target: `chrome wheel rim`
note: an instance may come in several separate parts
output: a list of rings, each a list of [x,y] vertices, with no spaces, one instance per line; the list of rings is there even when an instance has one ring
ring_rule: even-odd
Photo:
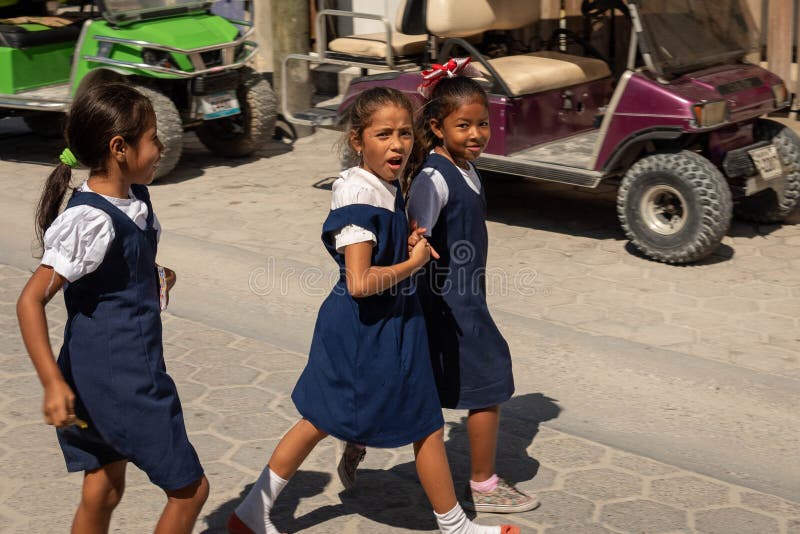
[[[649,189],[641,200],[640,209],[644,223],[650,230],[661,235],[670,236],[679,232],[686,226],[687,218],[686,201],[682,194],[675,188],[668,185],[659,185]]]

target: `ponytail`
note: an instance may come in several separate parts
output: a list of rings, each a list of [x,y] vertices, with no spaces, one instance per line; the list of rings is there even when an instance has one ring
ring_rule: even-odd
[[[43,251],[44,243],[44,236],[46,231],[58,215],[72,178],[72,167],[62,162],[51,172],[46,182],[36,210],[36,235],[38,243]]]

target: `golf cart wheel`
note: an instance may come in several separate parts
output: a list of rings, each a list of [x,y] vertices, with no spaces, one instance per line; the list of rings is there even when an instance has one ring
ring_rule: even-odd
[[[268,82],[259,73],[247,68],[243,76],[243,83],[237,88],[237,92],[241,113],[228,117],[204,121],[196,133],[201,142],[216,155],[227,157],[245,157],[256,151],[272,138],[275,128],[277,103],[275,96]]]
[[[62,138],[66,115],[64,113],[46,112],[42,112],[23,116],[24,123],[37,135],[46,138]]]
[[[657,261],[677,264],[697,261],[707,256],[716,249],[729,228],[732,210],[731,194],[727,184],[718,169],[707,159],[693,152],[682,151],[677,153],[651,155],[643,158],[633,165],[625,175],[618,191],[617,206],[618,216],[623,229],[630,240],[643,254]]]
[[[759,192],[752,196],[744,198],[735,206],[735,214],[742,219],[763,223],[773,223],[780,222],[788,216],[795,208],[800,200],[800,138],[789,128],[777,122],[766,119],[759,119],[755,125],[754,136],[757,141],[769,141],[775,146],[784,171],[783,177],[770,181],[771,187]]]
[[[181,117],[175,105],[171,99],[159,91],[139,85],[134,85],[134,88],[149,98],[155,111],[157,122],[157,134],[159,139],[164,146],[164,150],[155,175],[155,179],[161,178],[171,172],[177,164],[181,156],[183,141],[183,126]]]

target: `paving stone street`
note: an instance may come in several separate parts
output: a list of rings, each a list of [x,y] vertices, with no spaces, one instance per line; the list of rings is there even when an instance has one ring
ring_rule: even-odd
[[[669,266],[647,260],[632,250],[617,223],[613,185],[593,191],[489,176],[489,305],[512,350],[517,391],[503,409],[497,471],[523,490],[538,493],[541,508],[511,517],[480,513],[480,524],[519,523],[525,533],[558,534],[644,533],[799,534],[800,525],[800,211],[782,225],[733,224],[716,255],[694,266]],[[178,385],[190,434],[213,488],[195,532],[218,533],[247,486],[253,482],[281,436],[298,417],[289,394],[304,364],[317,309],[327,292],[335,266],[318,241],[330,201],[330,186],[338,171],[337,156],[330,149],[337,135],[323,130],[293,143],[273,142],[254,158],[226,160],[210,156],[190,134],[178,171],[150,188],[163,231],[158,261],[176,270],[179,279],[163,318],[166,366]],[[80,492],[81,474],[67,474],[53,430],[40,421],[41,388],[19,337],[14,305],[33,267],[33,210],[43,183],[64,142],[36,138],[17,120],[0,121],[0,463],[0,533],[67,532]],[[327,438],[314,451],[279,499],[273,517],[281,531],[319,533],[435,532],[436,524],[415,472],[411,447],[389,450],[369,449],[355,489],[344,492],[336,475],[337,443]],[[163,494],[132,466],[124,499],[112,521],[113,533],[150,532],[163,505]],[[466,483],[469,449],[463,412],[446,411],[446,446],[459,493]],[[65,315],[60,295],[47,308],[53,347],[60,347]]]

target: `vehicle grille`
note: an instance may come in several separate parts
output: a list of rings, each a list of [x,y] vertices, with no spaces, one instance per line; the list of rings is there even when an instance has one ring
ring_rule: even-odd
[[[224,72],[202,76],[193,79],[191,89],[193,95],[197,96],[217,93],[228,90],[235,90],[241,83],[241,73],[238,69]]]
[[[726,155],[723,161],[722,166],[725,173],[728,178],[744,178],[756,175],[758,173],[748,151],[766,146],[770,143],[762,141],[741,148],[730,150]]]
[[[204,63],[206,68],[209,68],[222,65],[222,55],[220,50],[214,50],[201,53],[201,57]]]

